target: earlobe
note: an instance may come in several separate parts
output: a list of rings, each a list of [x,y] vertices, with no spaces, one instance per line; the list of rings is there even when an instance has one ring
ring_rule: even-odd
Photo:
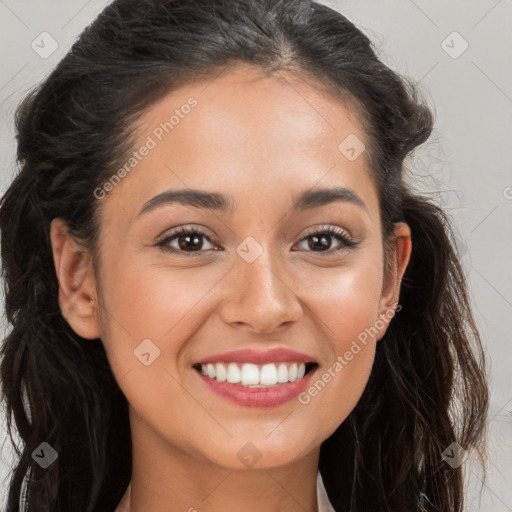
[[[384,276],[383,288],[379,305],[379,312],[380,320],[383,326],[379,331],[377,338],[378,341],[383,337],[398,307],[401,282],[409,262],[412,251],[412,247],[411,232],[409,227],[405,222],[395,223],[395,241],[392,253],[388,256],[392,259],[387,267],[387,275]]]
[[[51,223],[50,234],[54,263],[59,286],[59,303],[62,314],[72,329],[80,336],[87,339],[95,339],[100,336],[95,279],[90,252],[79,244],[70,233],[67,224],[61,218],[56,218]]]

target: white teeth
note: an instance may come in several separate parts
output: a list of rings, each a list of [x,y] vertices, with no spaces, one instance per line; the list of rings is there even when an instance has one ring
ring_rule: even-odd
[[[223,382],[227,380],[227,372],[225,366],[217,362],[216,367],[216,379],[221,382]]]
[[[277,371],[277,382],[282,383],[288,382],[288,370],[285,364],[281,363],[278,368]]]
[[[301,362],[297,363],[270,363],[259,366],[251,363],[232,363],[227,364],[221,363],[215,363],[201,364],[201,373],[220,382],[228,382],[234,384],[240,383],[242,386],[251,387],[269,387],[289,382],[293,382],[304,377],[305,373],[305,364]]]
[[[261,372],[260,380],[259,384],[266,385],[275,385],[277,382],[277,372],[275,364],[267,364],[262,367]]]
[[[228,365],[227,372],[227,381],[230,383],[239,383],[241,380],[241,372],[236,363],[231,363]]]
[[[257,365],[252,364],[248,363],[244,363],[242,367],[241,372],[241,384],[245,386],[250,385],[255,385],[260,383],[259,380],[260,376],[259,375],[259,371]]]
[[[295,363],[290,367],[289,372],[289,381],[293,382],[293,381],[297,380],[297,366]]]

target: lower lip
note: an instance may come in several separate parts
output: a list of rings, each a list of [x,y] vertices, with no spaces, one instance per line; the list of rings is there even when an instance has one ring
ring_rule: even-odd
[[[278,385],[273,387],[263,388],[250,388],[237,384],[222,382],[209,378],[194,370],[206,385],[215,393],[232,402],[242,406],[256,407],[265,408],[276,407],[285,403],[297,397],[308,385],[312,376],[316,372],[317,366],[302,378],[296,381]]]

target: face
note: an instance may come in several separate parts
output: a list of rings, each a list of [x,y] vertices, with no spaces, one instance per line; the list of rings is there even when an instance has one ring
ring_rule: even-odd
[[[242,65],[215,79],[177,89],[146,112],[140,124],[134,158],[119,175],[122,180],[110,180],[98,194],[101,211],[100,256],[97,269],[73,259],[70,239],[59,235],[59,223],[52,224],[52,239],[57,269],[69,262],[67,275],[62,269],[60,303],[73,330],[85,338],[101,337],[116,379],[130,404],[132,432],[145,432],[183,453],[228,468],[244,468],[246,452],[259,457],[258,469],[290,464],[312,453],[345,420],[360,398],[368,380],[377,343],[386,330],[398,298],[398,282],[406,266],[411,246],[408,227],[399,224],[395,270],[389,275],[383,273],[383,249],[377,192],[368,165],[365,133],[351,109],[302,79],[283,73],[270,78]],[[202,192],[202,198],[178,195],[172,192]],[[65,283],[76,267],[75,285]],[[247,387],[258,382],[266,387]]]

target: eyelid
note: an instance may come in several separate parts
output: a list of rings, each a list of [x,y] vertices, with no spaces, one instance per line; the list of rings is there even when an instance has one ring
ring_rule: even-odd
[[[306,233],[301,239],[301,241],[306,238],[320,232],[333,232],[338,235],[346,238],[351,241],[355,240],[348,230],[335,225],[318,225],[320,226],[315,226],[309,229]]]
[[[184,223],[166,229],[158,235],[155,239],[157,242],[165,239],[169,237],[175,235],[183,230],[188,231],[197,231],[203,233],[205,237],[207,237],[212,240],[216,237],[209,234],[211,230],[199,224]]]

